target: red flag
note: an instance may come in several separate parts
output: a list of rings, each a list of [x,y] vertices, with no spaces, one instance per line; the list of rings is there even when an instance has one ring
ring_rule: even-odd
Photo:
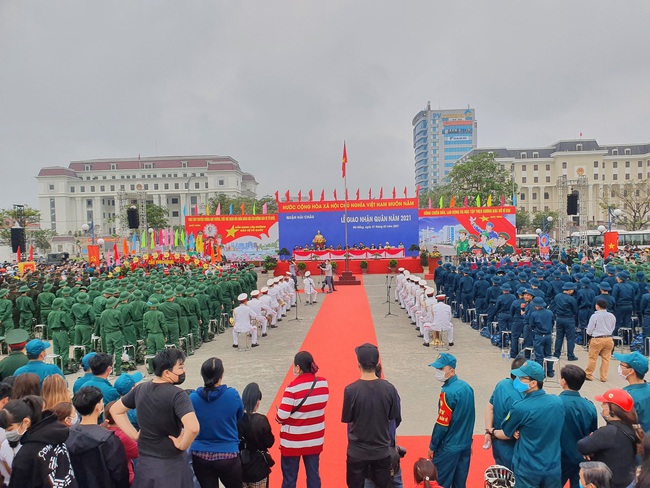
[[[468,198],[467,195],[464,199],[464,207],[468,207]]]
[[[285,198],[287,202],[290,201],[290,191],[288,190],[285,194]]]
[[[302,200],[302,195],[301,190],[299,190],[298,195],[298,201],[301,202]]]
[[[214,246],[211,240],[209,247],[209,253],[211,260],[211,264],[215,264],[215,261]]]
[[[241,214],[244,215],[245,213],[245,205],[243,202],[240,207],[241,211]]]
[[[357,189],[356,194],[356,200],[359,200],[360,198],[360,191],[361,190]]]
[[[89,245],[87,249],[88,251],[88,263],[94,265],[99,265],[100,261],[100,250],[98,245]]]
[[[431,209],[432,207],[432,202],[430,197],[428,200],[428,209]]]
[[[33,246],[31,245],[30,244],[29,253],[28,261],[31,262],[33,261]]]
[[[114,252],[114,256],[115,260],[119,259],[119,254],[118,250],[117,243],[114,243],[113,252]]]
[[[279,202],[279,193],[277,190],[275,193],[275,198],[276,202],[280,203]]]
[[[418,184],[416,187],[416,197],[418,197],[421,189],[421,186]]]
[[[336,188],[333,192],[333,194],[334,200],[338,200],[337,195]]]
[[[16,258],[17,262],[21,262],[21,250],[20,246],[17,247]]]
[[[310,188],[309,193],[309,200],[310,202],[313,201],[313,192]]]
[[[344,140],[343,154],[342,159],[342,178],[345,178],[346,176],[347,155],[346,148],[346,144]]]
[[[450,208],[454,208],[455,206],[455,196],[452,196],[451,199],[450,204]]]
[[[324,201],[325,197],[324,190],[322,190],[320,198],[320,201]]]
[[[129,256],[130,252],[129,251],[129,246],[127,242],[126,238],[123,238],[123,250],[124,256]]]
[[[403,194],[404,192],[404,197],[407,198],[407,187],[405,186],[404,190]]]
[[[345,192],[345,199],[347,202],[348,198],[348,190],[346,187]]]
[[[505,206],[505,198],[503,194],[502,193],[501,200],[501,206]]]
[[[396,199],[396,189],[397,188],[393,187],[392,194],[392,198],[395,199]]]
[[[617,231],[608,231],[604,233],[604,253],[606,259],[611,253],[616,254],[618,251],[618,240],[619,236]]]
[[[372,198],[372,190],[370,187],[368,194],[368,199],[371,200]]]
[[[383,187],[380,187],[380,190],[379,199],[383,199]]]

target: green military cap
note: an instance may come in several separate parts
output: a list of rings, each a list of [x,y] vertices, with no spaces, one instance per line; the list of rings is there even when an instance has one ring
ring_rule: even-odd
[[[106,303],[106,307],[108,308],[112,308],[118,303],[118,299],[114,297],[110,297],[112,298],[107,299]]]
[[[15,345],[25,343],[29,340],[29,335],[26,330],[20,329],[13,329],[7,332],[5,340],[8,345]]]
[[[157,283],[153,286],[153,290],[156,291],[162,291],[163,289],[163,285],[159,283]]]
[[[178,285],[177,287],[176,285],[175,292],[178,294],[184,293],[185,291],[185,287],[182,285]]]
[[[9,293],[9,290],[5,288],[1,289],[0,290],[0,298],[4,297],[5,296]]]
[[[43,292],[49,292],[53,287],[54,286],[50,283],[45,283],[43,286]]]
[[[26,285],[24,285],[20,287],[18,291],[20,293],[25,293],[29,291],[29,287]]]
[[[61,309],[65,301],[63,298],[56,298],[52,303],[53,310],[54,309]]]
[[[88,301],[88,294],[84,292],[80,292],[76,295],[75,299],[76,297],[77,302],[84,303]]]
[[[199,284],[198,286],[198,290],[201,292],[206,291],[207,289],[207,285],[203,284]]]
[[[188,295],[192,295],[196,293],[196,291],[193,287],[189,287],[185,290],[185,294]]]
[[[125,291],[120,293],[119,298],[120,301],[128,300],[130,298],[131,294],[128,292]]]
[[[63,293],[61,294],[67,295],[71,294],[72,291],[70,287],[64,286],[61,291]]]
[[[156,308],[158,305],[158,299],[155,297],[150,297],[149,301],[147,303],[150,308]]]
[[[175,294],[173,290],[167,290],[164,294],[164,298],[167,300],[171,298],[175,297]]]
[[[143,294],[141,290],[140,289],[136,289],[132,294],[133,297],[136,298],[142,298],[143,296]]]
[[[134,283],[130,283],[126,285],[126,290],[128,291],[132,291],[136,289],[136,285]]]

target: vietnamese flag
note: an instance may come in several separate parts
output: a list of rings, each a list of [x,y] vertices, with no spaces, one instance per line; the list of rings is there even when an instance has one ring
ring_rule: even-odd
[[[348,198],[348,190],[346,187],[345,192],[345,199],[347,202]]]
[[[325,197],[324,190],[324,188],[321,193],[320,200],[320,201],[324,201]]]
[[[370,188],[368,194],[368,199],[371,200],[372,198],[372,188]]]
[[[416,197],[418,197],[421,189],[421,187],[419,184],[416,187],[416,189],[415,194],[416,192]]]
[[[298,201],[301,202],[302,200],[302,195],[301,190],[299,190],[298,195]]]
[[[395,187],[393,187],[392,194],[392,198],[395,199],[396,199],[396,191]]]
[[[334,189],[333,194],[334,200],[338,200],[337,195],[336,189]]]
[[[310,202],[313,201],[313,191],[310,189],[308,193],[309,197],[309,200]]]
[[[17,248],[16,256],[16,260],[17,262],[21,262],[21,248],[19,245]]]
[[[405,186],[404,190],[403,194],[404,192],[404,197],[407,198],[407,187]]]
[[[275,193],[275,198],[276,202],[277,202],[281,201],[279,199],[279,193],[277,190]]]
[[[33,261],[33,247],[34,246],[30,245],[29,252],[28,261],[31,262]]]
[[[360,198],[360,191],[361,190],[357,189],[356,194],[356,200],[359,200]]]
[[[288,190],[285,194],[285,198],[287,202],[290,201],[290,191]]]
[[[380,187],[380,190],[379,199],[383,199],[383,187]]]
[[[618,251],[618,241],[619,235],[617,231],[608,231],[604,233],[604,253],[606,259],[611,253],[616,254]]]
[[[347,155],[346,148],[346,144],[344,140],[343,154],[342,159],[342,178],[345,178],[346,176]]]

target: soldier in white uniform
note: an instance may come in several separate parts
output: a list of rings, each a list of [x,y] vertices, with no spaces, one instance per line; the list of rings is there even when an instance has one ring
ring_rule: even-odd
[[[268,311],[272,310],[264,304],[259,298],[260,292],[259,290],[253,290],[250,294],[252,299],[248,302],[248,306],[258,315],[257,320],[262,329],[262,338],[267,336],[268,315]]]
[[[282,298],[279,287],[278,288],[276,279],[271,279],[266,282],[269,288],[268,294],[272,299],[272,307],[278,311],[278,320],[283,320],[280,318],[286,316],[286,302]]]
[[[290,300],[290,304],[292,307],[296,305],[296,284],[289,273],[286,277],[285,275],[284,283]]]
[[[394,292],[395,303],[399,301],[399,294],[404,284],[405,279],[406,277],[404,273],[404,269],[405,268],[402,267],[398,268],[399,275],[396,278],[396,284]]]
[[[259,290],[261,294],[259,299],[266,306],[267,314],[267,320],[269,320],[269,328],[277,328],[278,312],[273,308],[272,301],[272,297],[268,295],[268,287],[263,287]]]
[[[445,303],[446,295],[442,294],[436,296],[437,303],[432,308],[432,312],[433,318],[432,322],[423,324],[422,328],[424,336],[424,346],[428,348],[432,338],[432,332],[447,331],[448,335],[449,346],[454,346],[453,333],[452,314],[451,307]]]
[[[248,297],[246,293],[242,293],[238,297],[240,305],[233,310],[234,327],[233,332],[233,347],[238,348],[238,334],[242,332],[251,333],[252,337],[251,347],[258,347],[257,327],[254,323],[258,317],[251,307],[247,303],[247,299]]]
[[[426,286],[425,290],[425,294],[421,309],[417,311],[416,316],[416,330],[421,330],[423,324],[425,323],[432,322],[433,318],[431,308],[436,302],[435,298],[434,296],[435,292],[434,288]],[[422,333],[420,333],[420,337],[424,337]]]
[[[303,280],[303,284],[304,292],[306,296],[307,304],[317,303],[316,299],[317,291],[314,280],[311,277],[310,271],[306,271]]]

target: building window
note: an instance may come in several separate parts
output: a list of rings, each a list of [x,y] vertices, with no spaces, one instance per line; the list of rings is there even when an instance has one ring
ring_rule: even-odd
[[[521,154],[520,152],[520,159],[525,159],[527,158],[527,154],[526,152],[522,152]]]
[[[181,167],[183,168],[187,168],[187,164],[189,164],[185,161],[182,161],[181,163]]]
[[[551,168],[550,164],[547,164],[545,168],[547,170],[545,171],[550,171],[551,169]]]
[[[598,161],[594,161],[594,168],[598,168],[599,167],[599,163]]]
[[[179,212],[177,211],[172,211],[172,217],[177,217],[179,216]]]
[[[630,180],[630,175],[631,174],[627,173],[625,175],[625,180]]]
[[[522,184],[525,184],[527,181],[526,182],[527,178],[525,177],[526,176],[522,177]]]
[[[174,178],[177,178],[178,176],[177,172],[176,174],[175,172],[173,175]]]
[[[614,173],[613,175],[613,179],[615,182],[618,178],[616,177],[618,176],[617,173]]]
[[[100,187],[100,192],[104,192],[105,191],[105,187],[106,186],[102,185]]]
[[[631,154],[631,150],[628,148],[627,147],[624,151],[625,156],[626,155],[630,155]]]
[[[534,206],[533,206],[532,210],[534,214],[535,213],[538,211],[538,207]]]
[[[533,171],[538,171],[538,166],[536,163],[533,167]]]
[[[544,192],[544,199],[547,200],[550,198],[549,194],[548,192]]]
[[[576,151],[582,151],[583,149],[583,145],[579,143],[580,144],[576,144]]]
[[[209,187],[207,180],[204,184],[204,188],[206,189],[210,188]]]
[[[86,202],[86,206],[88,207],[92,207],[93,205],[93,200],[91,199],[87,199]]]
[[[55,185],[51,184],[49,186],[49,191],[54,191],[54,186]]]
[[[617,163],[616,161],[612,163],[612,167],[615,169],[619,168],[618,167],[618,161]]]
[[[154,169],[154,164],[152,163],[144,163],[143,168],[146,169]]]
[[[149,185],[148,184],[144,184],[144,190],[148,190],[149,189]]]
[[[219,179],[218,181],[218,185],[220,186],[224,186],[225,184],[225,183],[224,179]]]
[[[131,184],[130,186],[130,190],[133,191],[135,190],[135,185]]]
[[[526,165],[524,163],[522,166],[522,172],[525,172],[527,169]]]
[[[532,199],[535,200],[537,199],[537,194],[538,193],[534,192],[532,194]]]
[[[113,170],[117,170],[117,164],[113,163],[110,165],[110,169]]]
[[[638,167],[641,168],[643,167],[643,161],[638,161]]]
[[[605,161],[603,161],[601,165],[601,168],[605,169]]]
[[[625,161],[625,166],[626,168],[630,168],[630,161]]]
[[[537,152],[533,152],[532,154],[533,158],[539,158],[539,153]]]
[[[199,189],[200,187],[200,182],[195,182],[195,189]]]
[[[179,199],[175,197],[173,198],[171,198],[171,204],[176,205],[179,203]]]
[[[618,149],[612,149],[612,155],[618,155]]]
[[[604,181],[605,181],[606,177],[605,173],[604,175],[603,173],[601,180]]]
[[[642,177],[642,173],[638,173],[638,176],[637,176],[639,180],[642,179],[643,175]]]
[[[562,162],[562,169],[567,169],[567,162]]]
[[[85,192],[85,186],[80,186],[80,192]]]
[[[533,182],[535,183],[538,183],[539,178],[536,176],[533,178]]]
[[[167,183],[164,184],[164,189],[167,190],[169,189],[169,184]]]
[[[154,189],[154,190],[158,190],[159,188],[159,184],[155,184],[153,185]]]
[[[525,193],[521,193],[520,196],[520,200],[523,201],[525,200]]]
[[[546,183],[550,183],[551,179],[551,177],[550,176],[546,176],[545,179]]]
[[[179,189],[179,183],[174,183],[174,189]]]
[[[599,178],[599,177],[598,173],[594,173],[594,180],[598,180]]]
[[[197,197],[195,196],[191,196],[190,200],[191,204],[192,205],[196,205],[197,203]]]

